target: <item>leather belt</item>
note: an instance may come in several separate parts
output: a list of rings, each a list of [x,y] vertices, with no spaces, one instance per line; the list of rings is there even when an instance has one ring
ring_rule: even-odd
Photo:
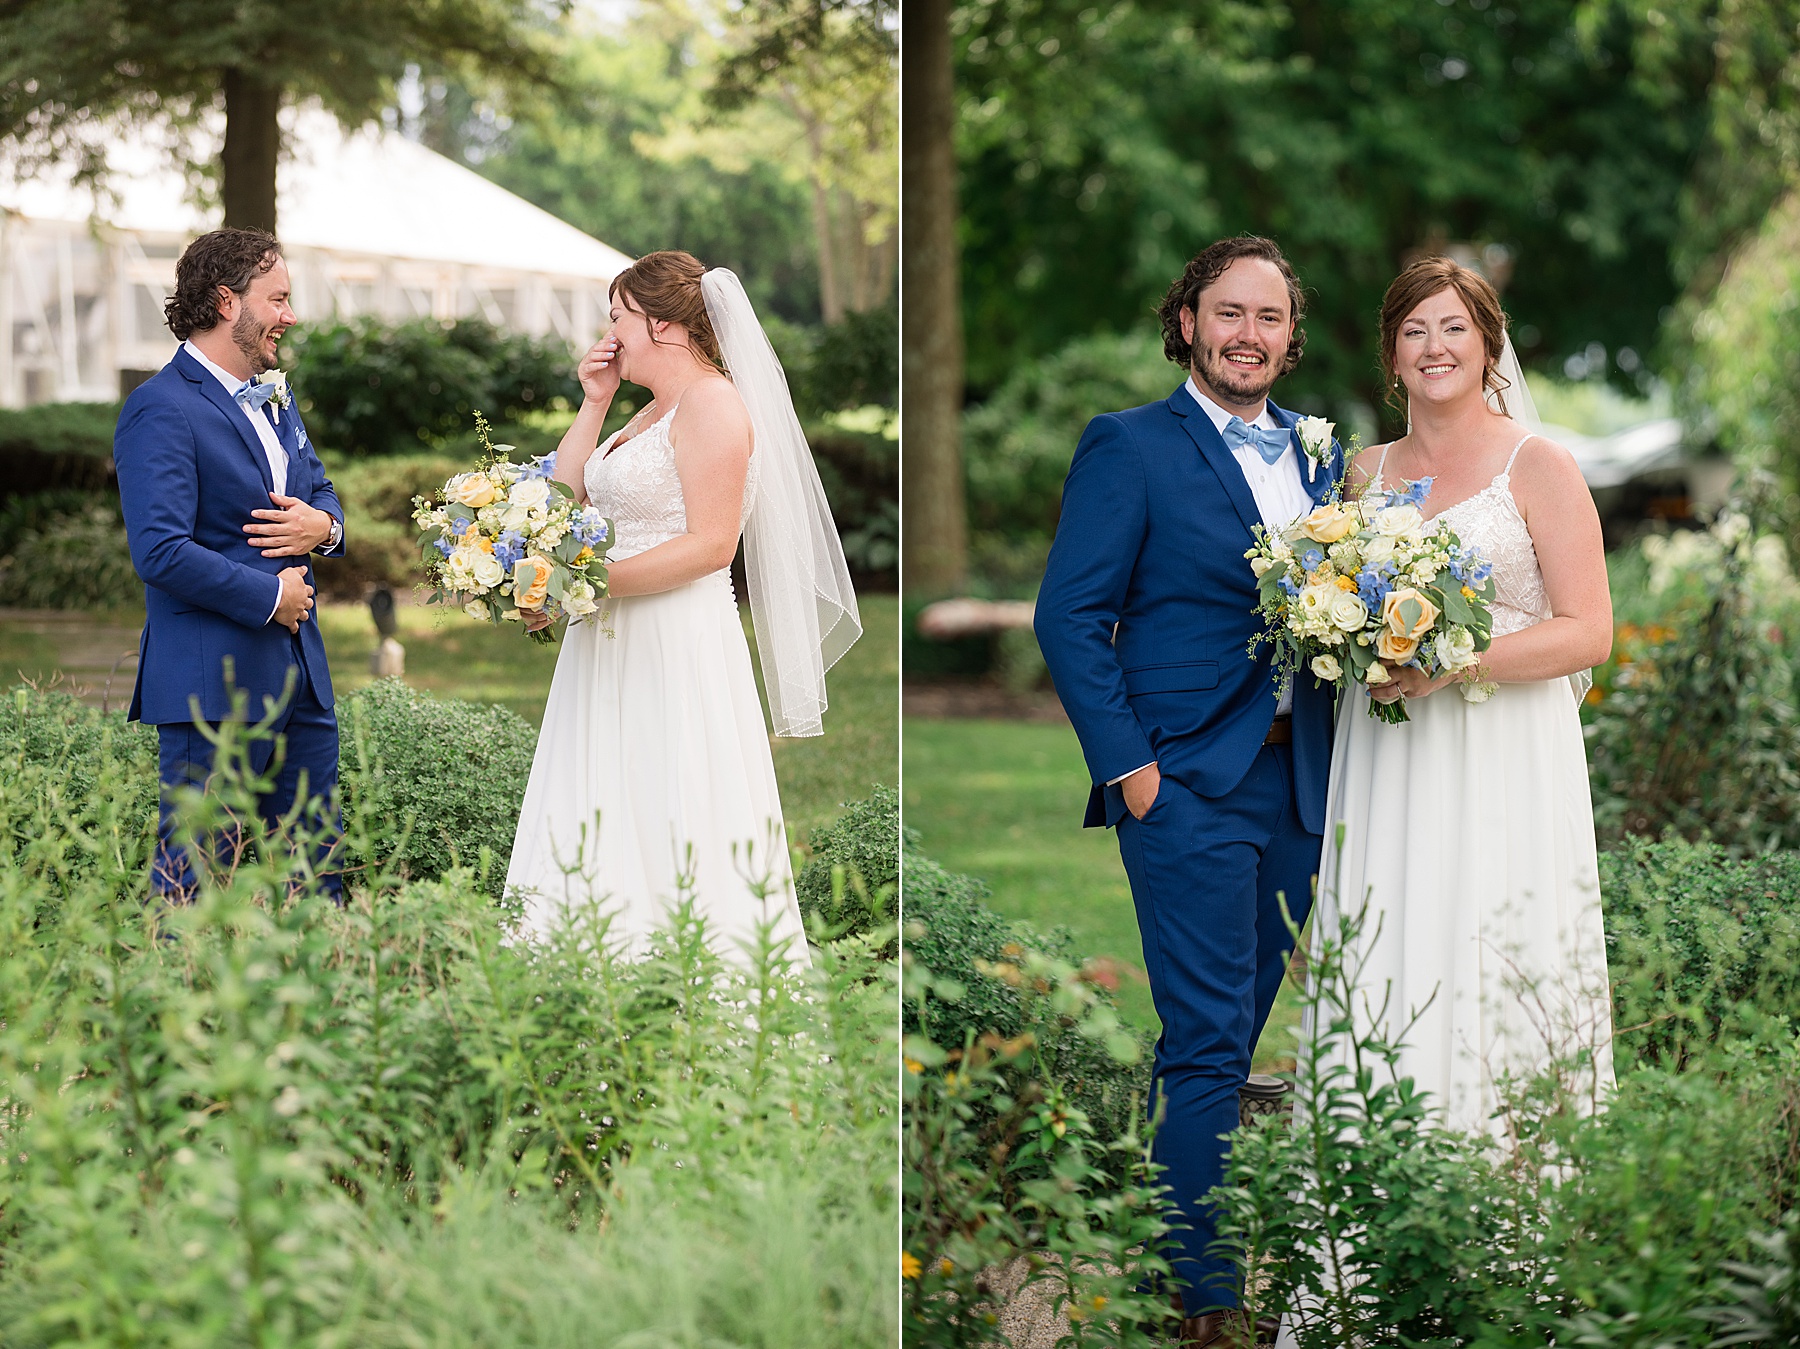
[[[1293,736],[1291,715],[1277,715],[1263,741],[1265,745],[1291,744]]]

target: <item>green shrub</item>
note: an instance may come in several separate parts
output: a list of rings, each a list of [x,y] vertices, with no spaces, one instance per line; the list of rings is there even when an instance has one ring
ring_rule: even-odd
[[[1712,1337],[1699,1315],[1724,1292],[1719,1261],[1742,1260],[1788,1204],[1800,1179],[1800,1055],[1791,1028],[1764,1023],[1736,1041],[1690,1058],[1680,1069],[1632,1062],[1628,1044],[1617,1045],[1619,1086],[1600,1114],[1584,1113],[1555,1064],[1539,1080],[1510,1085],[1503,1138],[1457,1134],[1442,1127],[1411,1079],[1397,1076],[1397,1045],[1350,1029],[1364,993],[1343,952],[1357,948],[1357,918],[1347,913],[1313,960],[1310,1030],[1301,1043],[1294,1122],[1290,1127],[1256,1127],[1236,1134],[1226,1183],[1213,1195],[1226,1214],[1221,1233],[1242,1264],[1249,1304],[1257,1315],[1290,1314],[1300,1349],[1342,1346],[1587,1344],[1702,1349]]]
[[[103,494],[61,491],[37,496],[12,498],[0,520],[0,605],[50,609],[93,609],[141,605],[144,585],[135,572],[117,498]]]
[[[1169,1270],[1158,1248],[1169,1227],[1161,1213],[1156,1173],[1131,1111],[1122,1134],[1108,1139],[1069,1081],[1067,1056],[1056,1050],[1069,1042],[1104,1045],[1119,1053],[1136,1053],[1137,1042],[1122,1036],[1105,992],[1071,964],[1009,942],[997,962],[975,957],[966,981],[944,944],[962,934],[995,935],[964,881],[930,867],[911,850],[906,861],[908,904],[905,1004],[910,1032],[903,1040],[905,1099],[902,1163],[905,1209],[906,1344],[979,1347],[1001,1342],[987,1274],[1021,1256],[1029,1262],[1028,1284],[1048,1284],[1054,1311],[1071,1325],[1066,1343],[1142,1347],[1157,1345],[1168,1306],[1146,1286]],[[972,1003],[1007,1013],[996,1021],[965,1015],[970,994],[990,982],[1005,995]],[[914,870],[927,873],[919,891],[927,918],[918,916],[911,899]],[[920,951],[936,954],[936,969],[920,960]],[[962,928],[947,916],[961,905]]]
[[[437,879],[460,867],[473,872],[487,859],[481,882],[490,896],[499,897],[537,738],[536,728],[504,708],[443,699],[413,690],[397,679],[373,684],[337,702],[341,741],[340,778],[346,821],[362,818],[368,827],[348,832],[346,866],[356,872],[382,868],[411,879]],[[128,801],[133,828],[152,829],[158,805],[156,729],[125,721],[121,713],[102,714],[65,694],[20,687],[0,701],[0,745],[9,763],[35,772],[56,765],[59,798],[78,801],[99,791],[100,765],[122,778],[114,787],[122,809]],[[357,852],[359,836],[375,851]]]
[[[807,427],[806,433],[856,585],[892,590],[897,571],[899,527],[898,504],[899,443],[878,432],[858,432],[818,423]]]
[[[139,819],[138,758],[90,755],[91,790],[62,795],[76,759],[50,754],[0,772],[0,1083],[8,1161],[0,1170],[0,1341],[30,1348],[59,1344],[203,1345],[593,1344],[597,1324],[621,1342],[872,1348],[895,1341],[893,969],[854,940],[825,947],[805,973],[774,965],[767,943],[746,967],[720,965],[691,907],[675,916],[643,961],[609,956],[602,918],[578,912],[545,941],[519,939],[465,872],[402,885],[390,874],[362,873],[344,909],[319,902],[288,849],[267,847],[205,876],[196,904],[167,912],[143,902],[149,836]],[[251,821],[240,747],[213,795],[183,800],[183,828],[214,828],[228,805]],[[49,709],[21,738],[43,748],[52,729]],[[360,856],[381,855],[377,840],[352,837]]]
[[[1113,974],[1103,967],[1083,968],[1082,977],[1093,987],[1096,1010],[1082,1034],[1056,1024],[1033,1026],[1029,1013],[1036,1005],[1023,988],[983,973],[983,966],[1017,966],[1030,957],[1071,964],[1075,959],[1073,938],[1065,928],[1044,932],[1003,917],[982,903],[989,891],[976,879],[949,872],[921,853],[909,834],[901,872],[907,960],[933,978],[933,997],[908,1001],[901,1016],[904,1029],[944,1046],[958,1046],[970,1037],[993,1035],[1009,1042],[1030,1029],[1039,1039],[1035,1050],[1044,1068],[1091,1123],[1096,1140],[1104,1147],[1136,1135],[1150,1088],[1149,1038],[1119,1022],[1112,1003]]]
[[[975,532],[997,534],[1010,540],[1048,538],[1056,528],[1064,479],[1083,430],[1094,416],[1165,398],[1182,380],[1182,372],[1163,357],[1160,336],[1146,330],[1126,335],[1105,334],[1076,340],[1051,356],[1018,367],[987,401],[967,413],[964,424],[970,520]]]
[[[419,449],[441,438],[467,434],[478,409],[497,424],[552,405],[554,399],[579,402],[574,355],[559,341],[503,332],[482,320],[386,322],[366,316],[349,322],[300,327],[284,343],[289,372],[313,441],[320,446],[352,455],[379,455]]]
[[[1596,829],[1603,843],[1631,834],[1659,837],[1671,831],[1691,839],[1709,838],[1739,853],[1800,846],[1800,717],[1796,717],[1793,667],[1787,650],[1762,604],[1758,523],[1770,513],[1759,492],[1740,502],[1706,535],[1707,557],[1688,576],[1662,626],[1622,644],[1630,666],[1608,672],[1586,730]]]
[[[358,460],[333,454],[325,467],[345,513],[345,532],[350,544],[343,558],[318,558],[314,563],[321,590],[336,598],[361,600],[370,585],[385,585],[397,591],[407,591],[422,583],[417,526],[412,522],[413,495],[432,496],[449,477],[474,465],[476,455],[459,456],[445,451],[427,451]],[[496,437],[502,437],[512,428],[497,428]]]
[[[795,879],[795,893],[802,916],[810,927],[814,920],[858,935],[893,926],[898,917],[899,863],[899,808],[897,791],[880,785],[867,799],[849,804],[837,819],[815,831],[811,839],[811,857]]]
[[[388,825],[376,838],[376,854],[348,856],[346,864],[391,867],[410,877],[438,877],[457,867],[479,870],[487,894],[501,896],[515,828],[537,741],[537,729],[508,709],[435,698],[392,678],[371,685],[340,703],[341,778],[346,810]]]
[[[849,313],[835,325],[803,326],[765,317],[765,328],[782,364],[797,411],[805,422],[813,422],[826,413],[872,405],[892,409],[899,405],[898,300],[864,313]]]
[[[1718,845],[1627,839],[1599,855],[1616,1025],[1635,1028],[1623,1040],[1640,1059],[1678,1063],[1691,1052],[1752,1032],[1759,1021],[1773,1019],[1800,1031],[1800,916],[1792,902],[1800,892],[1800,853],[1787,852],[1736,859]]]

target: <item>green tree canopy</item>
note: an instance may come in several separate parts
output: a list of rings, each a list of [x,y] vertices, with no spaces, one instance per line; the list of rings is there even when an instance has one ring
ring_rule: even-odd
[[[279,109],[284,99],[314,96],[352,125],[376,115],[392,100],[394,83],[411,61],[457,71],[468,82],[498,83],[519,90],[540,89],[555,77],[554,22],[569,0],[122,0],[0,0],[0,134],[16,141],[32,159],[71,159],[91,179],[104,173],[107,131],[120,122],[165,122],[175,128],[190,126],[222,103],[226,114],[221,191],[227,224],[274,228]]]
[[[1373,325],[1383,289],[1410,253],[1460,242],[1482,247],[1505,286],[1525,361],[1546,363],[1598,341],[1610,348],[1649,346],[1681,285],[1670,259],[1682,230],[1682,187],[1708,128],[1705,98],[1712,72],[1705,48],[1662,51],[1650,79],[1632,17],[1621,5],[1597,4],[1579,14],[1561,0],[1293,0],[1279,4],[976,0],[956,12],[965,299],[972,385],[992,389],[1015,364],[1084,334],[1151,324],[1155,302],[1188,257],[1210,239],[1248,229],[1278,238],[1313,294],[1306,360],[1287,384],[1288,400],[1333,409],[1378,401]]]

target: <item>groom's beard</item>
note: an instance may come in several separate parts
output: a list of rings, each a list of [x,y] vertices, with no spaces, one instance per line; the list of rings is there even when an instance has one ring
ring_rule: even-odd
[[[1240,347],[1215,350],[1196,346],[1193,350],[1193,362],[1195,371],[1205,385],[1241,404],[1248,404],[1265,399],[1279,375],[1279,361],[1268,352],[1246,347]],[[1225,359],[1225,353],[1232,350],[1245,351],[1253,350],[1265,360],[1263,365],[1248,368],[1233,365]]]
[[[253,375],[258,375],[274,367],[277,362],[264,351],[264,343],[273,326],[257,322],[246,307],[233,323],[232,332],[233,342],[248,361]]]

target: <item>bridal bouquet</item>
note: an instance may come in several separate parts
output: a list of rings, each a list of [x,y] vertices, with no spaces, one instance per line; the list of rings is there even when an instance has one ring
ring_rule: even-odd
[[[452,476],[432,499],[414,497],[414,520],[421,532],[421,549],[429,582],[436,588],[430,602],[460,604],[471,618],[484,621],[518,620],[535,611],[546,611],[554,621],[593,614],[607,591],[605,555],[611,540],[611,523],[594,509],[577,506],[569,486],[553,479],[555,452],[518,465],[505,456],[515,447],[491,444],[486,419],[476,413],[477,432],[484,453],[476,469]],[[539,642],[555,640],[549,627],[530,633]]]
[[[1373,687],[1392,680],[1395,667],[1412,665],[1431,677],[1455,672],[1466,700],[1479,703],[1492,696],[1496,686],[1480,677],[1479,660],[1492,641],[1493,568],[1441,521],[1426,522],[1419,508],[1432,486],[1429,477],[1396,490],[1369,494],[1353,505],[1331,500],[1279,532],[1256,527],[1256,544],[1245,554],[1257,579],[1264,630],[1249,643],[1252,656],[1264,641],[1273,647],[1276,680],[1290,679],[1304,666],[1320,681],[1342,687],[1354,682]],[[1370,699],[1369,714],[1392,725],[1409,720],[1403,700],[1383,703]]]

